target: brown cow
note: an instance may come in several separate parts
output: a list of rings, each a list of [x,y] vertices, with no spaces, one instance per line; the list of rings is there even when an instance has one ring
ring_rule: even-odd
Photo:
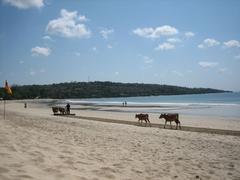
[[[59,110],[60,114],[66,114],[66,109],[62,107],[59,107]]]
[[[52,107],[52,112],[53,110],[54,115],[58,114],[59,111],[61,115],[62,114],[66,114],[66,109],[62,107],[54,106],[56,107]]]
[[[148,114],[144,114],[140,113],[142,114],[137,114],[136,113],[135,118],[138,118],[138,122],[139,124],[141,120],[141,125],[143,120],[145,121],[145,126],[149,123],[150,128],[151,126],[151,124],[149,120],[149,115]]]
[[[59,107],[52,107],[52,112],[53,110],[54,115],[57,114],[59,109],[57,108]]]
[[[165,123],[164,128],[165,128],[167,122],[169,121],[170,123],[171,129],[172,127],[171,121],[172,122],[173,120],[176,124],[176,130],[179,126],[179,129],[181,129],[181,127],[179,119],[179,114],[178,113],[172,114],[174,113],[167,113],[169,114],[163,113],[165,114],[161,114],[159,118],[159,119],[164,118],[165,119]]]

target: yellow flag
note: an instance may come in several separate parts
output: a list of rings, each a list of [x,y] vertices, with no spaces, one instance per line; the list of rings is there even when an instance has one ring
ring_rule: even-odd
[[[10,87],[8,85],[7,79],[5,82],[5,88],[6,92],[10,95],[12,95],[12,91]]]

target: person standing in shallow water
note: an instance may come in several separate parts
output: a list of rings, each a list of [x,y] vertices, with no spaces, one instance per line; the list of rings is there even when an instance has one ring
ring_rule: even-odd
[[[70,106],[69,102],[66,106],[66,108],[67,114],[70,114]]]

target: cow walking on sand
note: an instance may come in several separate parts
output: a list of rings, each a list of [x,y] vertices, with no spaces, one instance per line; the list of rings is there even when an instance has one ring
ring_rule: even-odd
[[[141,120],[141,125],[143,120],[145,121],[145,127],[148,123],[151,128],[151,124],[149,119],[149,115],[148,114],[144,114],[140,113],[141,114],[137,114],[136,113],[135,118],[138,118],[138,121],[139,125]]]
[[[159,118],[159,119],[164,118],[165,119],[165,123],[164,128],[165,128],[167,122],[168,122],[169,120],[170,124],[172,130],[172,125],[171,123],[173,120],[176,124],[176,129],[178,129],[178,126],[180,130],[181,128],[181,127],[179,119],[179,114],[177,113],[172,114],[174,113],[166,113],[168,114],[165,113],[163,114],[161,114]]]

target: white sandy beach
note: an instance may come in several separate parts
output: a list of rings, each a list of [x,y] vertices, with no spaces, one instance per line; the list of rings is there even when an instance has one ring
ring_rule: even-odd
[[[43,104],[34,104],[28,103],[28,108],[24,109],[23,104],[15,101],[7,102],[7,109],[6,120],[2,119],[3,107],[1,103],[0,114],[0,179],[82,179],[96,180],[107,179],[201,179],[240,179],[240,136],[223,135],[164,129],[154,127],[150,128],[123,124],[117,124],[94,121],[84,119],[53,116],[50,108]],[[181,116],[182,125],[186,126],[221,129],[240,131],[240,121],[236,119],[196,117],[194,116]],[[72,110],[77,115],[89,117],[97,117],[120,120],[135,121],[134,114],[129,112],[101,111],[87,110]],[[165,122],[159,120],[157,114],[150,114],[150,119],[152,123],[159,123],[163,124]]]

